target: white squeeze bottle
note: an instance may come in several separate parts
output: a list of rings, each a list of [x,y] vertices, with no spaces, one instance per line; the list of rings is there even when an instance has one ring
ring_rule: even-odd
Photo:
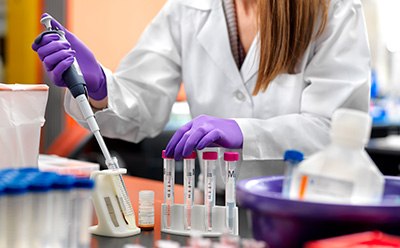
[[[376,204],[380,203],[382,197],[384,185],[384,178],[382,174],[366,152],[364,148],[369,139],[371,128],[371,118],[367,113],[355,110],[347,109],[339,109],[333,114],[331,126],[331,144],[321,151],[316,153],[305,160],[301,162],[293,178],[290,188],[290,198],[311,201],[332,203],[369,204]]]

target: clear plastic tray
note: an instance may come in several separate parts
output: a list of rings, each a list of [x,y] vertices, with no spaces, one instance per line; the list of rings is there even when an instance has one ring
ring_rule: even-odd
[[[73,175],[77,177],[85,177],[89,178],[91,173],[94,171],[99,171],[100,165],[96,163],[89,162],[70,159],[61,157],[54,155],[46,155],[40,154],[39,159],[38,166],[40,171],[48,171],[55,172],[61,174]]]

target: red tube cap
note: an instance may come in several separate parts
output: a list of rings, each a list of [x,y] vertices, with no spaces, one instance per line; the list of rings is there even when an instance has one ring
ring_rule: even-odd
[[[217,160],[218,158],[218,153],[216,152],[203,152],[203,155],[202,156],[204,160]]]
[[[165,159],[173,159],[173,157],[167,157],[166,154],[165,150],[162,150],[162,158]]]
[[[195,159],[196,157],[196,152],[194,151],[188,156],[183,158],[186,159]]]
[[[224,155],[224,160],[227,161],[238,161],[239,159],[239,153],[237,152],[225,152]]]

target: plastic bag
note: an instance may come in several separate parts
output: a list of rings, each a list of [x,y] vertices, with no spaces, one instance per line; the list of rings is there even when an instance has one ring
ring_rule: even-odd
[[[0,168],[17,168],[29,166],[37,166],[38,162],[40,138],[40,130],[45,121],[44,117],[48,96],[48,86],[42,84],[38,85],[18,84],[0,84]]]

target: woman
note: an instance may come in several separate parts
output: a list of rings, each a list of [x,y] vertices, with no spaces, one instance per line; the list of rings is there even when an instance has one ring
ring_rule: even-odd
[[[147,137],[154,137],[162,131],[167,121],[181,83],[183,82],[193,120],[178,130],[167,146],[167,154],[179,159],[196,149],[217,145],[230,149],[242,149],[243,164],[239,178],[274,173],[265,161],[279,160],[286,149],[297,149],[309,156],[329,143],[329,132],[331,114],[338,108],[343,107],[367,111],[369,103],[369,86],[370,58],[361,4],[359,0],[262,0],[258,1],[242,0],[169,0],[145,31],[135,48],[123,59],[118,69],[113,73],[99,64],[89,49],[72,34],[65,29],[68,43],[53,35],[46,35],[39,45],[34,44],[33,49],[38,53],[55,84],[64,85],[61,75],[76,57],[86,81],[92,106],[97,109],[96,116],[103,134],[108,137],[124,139],[133,142],[138,142]],[[84,126],[78,106],[67,92],[65,103],[66,110]],[[61,25],[53,23],[62,29]]]

